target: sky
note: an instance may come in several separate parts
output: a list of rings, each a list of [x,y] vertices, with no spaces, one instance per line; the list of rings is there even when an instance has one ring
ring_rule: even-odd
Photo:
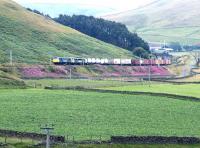
[[[93,6],[98,7],[96,6],[103,7],[107,7],[115,9],[119,11],[123,11],[136,8],[143,5],[147,4],[153,0],[13,0],[15,1],[22,5],[33,4],[69,4],[84,5]]]

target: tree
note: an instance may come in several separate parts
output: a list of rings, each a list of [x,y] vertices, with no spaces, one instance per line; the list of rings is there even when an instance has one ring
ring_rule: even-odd
[[[200,51],[193,51],[191,55],[192,55],[195,61],[195,65],[198,67],[200,63]]]
[[[64,25],[70,27],[79,31],[83,33],[103,41],[107,43],[109,43],[131,51],[135,48],[137,47],[141,47],[148,52],[149,48],[148,43],[146,42],[135,33],[131,33],[124,24],[118,23],[111,21],[106,20],[93,17],[94,16],[75,15],[71,16],[63,15],[59,15],[59,17],[58,18],[54,18],[55,21]]]
[[[133,49],[133,54],[137,56],[143,58],[147,58],[145,59],[149,58],[149,52],[140,47],[137,47]]]
[[[176,51],[182,51],[182,48],[179,42],[171,42],[171,44],[170,42],[168,46]]]

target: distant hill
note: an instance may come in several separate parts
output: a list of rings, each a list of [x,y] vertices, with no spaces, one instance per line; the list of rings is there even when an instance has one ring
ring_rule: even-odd
[[[150,41],[159,41],[164,40],[169,41],[179,41],[185,43],[195,43],[199,42],[200,36],[200,1],[198,0],[152,0],[152,3],[149,4],[140,8],[116,14],[105,16],[104,18],[115,21],[125,23],[131,31],[136,32],[147,40]]]
[[[105,57],[130,57],[132,56],[131,52],[103,42],[90,37],[68,27],[59,24],[49,19],[39,15],[33,13],[28,11],[24,8],[12,1],[8,0],[0,0],[0,63],[9,62],[9,51],[12,50],[13,52],[13,62],[34,63],[48,63],[50,58],[53,56],[66,56]]]

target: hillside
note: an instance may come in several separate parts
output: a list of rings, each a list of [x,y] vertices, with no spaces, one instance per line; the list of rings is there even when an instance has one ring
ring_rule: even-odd
[[[200,36],[199,34],[200,30],[200,17],[199,19],[200,11],[199,12],[200,5],[200,1],[198,0],[153,0],[150,4],[140,8],[116,14],[105,16],[104,18],[124,23],[128,26],[130,30],[136,32],[145,39],[149,41],[159,41],[163,40],[170,41],[178,41],[186,43],[195,43],[199,42]]]
[[[53,56],[82,56],[89,57],[87,56],[96,57],[130,57],[131,53],[126,50],[117,47],[100,41],[85,35],[68,27],[60,25],[49,19],[33,13],[28,11],[16,3],[12,1],[8,0],[1,0],[0,3],[0,54],[0,63],[9,62],[9,50],[13,51],[13,62],[34,63],[48,63],[50,58]]]
[[[20,79],[18,77],[16,73],[16,69],[12,67],[5,67],[7,68],[0,66],[0,89],[3,88],[24,88],[26,87],[24,82]]]

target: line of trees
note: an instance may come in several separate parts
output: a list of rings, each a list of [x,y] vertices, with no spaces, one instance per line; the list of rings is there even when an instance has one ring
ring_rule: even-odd
[[[118,23],[111,21],[105,20],[100,18],[96,18],[92,16],[78,15],[69,16],[67,15],[59,15],[59,17],[53,19],[47,14],[42,13],[39,11],[34,9],[34,10],[27,8],[27,10],[54,20],[55,21],[66,26],[70,27],[83,33],[87,35],[95,38],[100,40],[128,50],[132,52],[133,52],[134,55],[144,58],[148,58],[150,53],[148,43],[146,42],[135,33],[130,32],[124,24]]]
[[[77,30],[83,33],[103,41],[117,46],[132,51],[137,47],[142,47],[145,51],[149,51],[149,47],[147,43],[135,33],[131,33],[124,24],[118,23],[111,21],[105,20],[100,18],[96,18],[92,16],[76,15],[71,16],[65,15],[61,15],[58,17],[53,19],[57,22]]]

